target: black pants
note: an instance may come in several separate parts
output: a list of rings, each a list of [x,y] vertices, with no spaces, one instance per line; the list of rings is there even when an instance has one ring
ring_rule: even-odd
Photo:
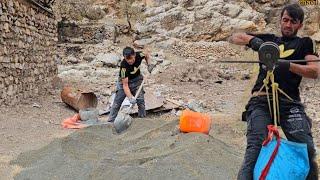
[[[116,118],[122,104],[122,103],[126,97],[126,95],[124,91],[122,83],[118,82],[117,81],[117,86],[116,95],[112,106],[110,112],[109,119],[108,121],[113,123]],[[145,105],[144,96],[144,92],[143,87],[140,93],[137,98],[138,112],[138,116],[141,117],[145,117],[146,115]],[[129,88],[132,94],[135,95],[140,86],[144,77],[140,76],[130,81],[129,82]]]
[[[268,104],[266,96],[260,96],[251,98],[246,108],[247,110],[246,114],[247,124],[247,146],[243,163],[238,174],[238,180],[249,180],[253,179],[253,172],[260,150],[262,147],[262,143],[266,137],[268,132],[267,125],[273,124],[273,119],[270,115]],[[305,113],[303,105],[299,102],[293,102],[284,98],[280,98],[280,117],[279,124],[285,134],[286,138],[290,141],[307,144],[308,154],[309,158],[310,170],[307,179],[314,180],[318,180],[318,169],[317,164],[315,160],[315,149],[313,139],[311,132],[311,121]],[[271,103],[272,106],[272,100]]]

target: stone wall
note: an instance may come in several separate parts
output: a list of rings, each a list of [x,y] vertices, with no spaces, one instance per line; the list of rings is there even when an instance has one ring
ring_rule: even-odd
[[[64,43],[73,43],[78,44],[85,43],[94,44],[103,42],[104,39],[111,39],[114,35],[114,25],[106,24],[92,23],[82,24],[78,24],[75,22],[61,21],[59,22],[58,23],[58,36],[59,42]]]
[[[51,88],[51,81],[57,73],[57,66],[55,62],[57,37],[57,28],[55,19],[52,13],[45,8],[40,6],[31,0],[1,0],[0,3],[0,105],[13,105],[25,100],[36,97],[47,92],[48,88]]]

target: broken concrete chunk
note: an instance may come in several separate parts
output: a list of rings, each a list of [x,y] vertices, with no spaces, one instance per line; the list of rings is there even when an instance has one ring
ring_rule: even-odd
[[[194,111],[199,112],[204,112],[204,108],[202,103],[196,100],[193,99],[189,101],[187,105],[188,108]]]
[[[94,62],[102,62],[103,64],[104,65],[108,67],[112,67],[114,68],[118,66],[118,64],[121,60],[121,58],[116,54],[110,53],[106,54],[102,53],[99,53],[95,58]]]
[[[92,120],[98,120],[99,112],[96,108],[84,108],[86,109],[79,110],[80,119],[83,121]]]

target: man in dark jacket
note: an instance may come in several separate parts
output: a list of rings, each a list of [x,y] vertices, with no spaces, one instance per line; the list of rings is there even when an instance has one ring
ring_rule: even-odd
[[[317,62],[294,63],[286,61],[279,61],[274,71],[275,77],[275,81],[283,91],[293,99],[293,101],[289,100],[284,96],[279,96],[280,110],[280,118],[279,122],[288,140],[307,144],[310,168],[309,174],[307,179],[318,179],[318,168],[315,159],[315,149],[313,139],[311,132],[311,121],[306,114],[303,106],[300,101],[300,96],[299,87],[302,77],[315,79],[319,77],[320,68]],[[236,33],[230,38],[230,42],[240,45],[246,45],[256,51],[258,51],[262,43],[269,41],[276,43],[279,47],[281,59],[294,60],[298,59],[313,60],[318,58],[313,41],[308,37],[301,38],[296,35],[303,25],[304,15],[303,9],[297,4],[291,4],[284,7],[281,13],[281,18],[280,23],[282,36],[279,37],[273,34],[258,34]],[[260,152],[262,143],[268,134],[267,125],[273,124],[268,105],[265,89],[265,87],[261,93],[260,89],[263,85],[263,79],[266,77],[267,71],[260,62],[260,67],[258,77],[252,91],[253,96],[249,101],[246,107],[247,133],[247,146],[243,163],[238,175],[238,180],[248,180],[253,179],[253,170]]]

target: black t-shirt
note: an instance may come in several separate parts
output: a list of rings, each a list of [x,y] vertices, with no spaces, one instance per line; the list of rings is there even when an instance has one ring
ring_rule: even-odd
[[[121,79],[127,78],[127,76],[129,80],[133,79],[139,76],[140,76],[141,72],[140,71],[140,66],[142,62],[142,61],[145,57],[145,55],[141,52],[136,52],[135,60],[134,64],[130,65],[127,63],[125,59],[122,60],[120,64],[120,68],[119,77]]]
[[[264,41],[270,41],[275,43],[279,45],[280,53],[280,59],[295,60],[304,59],[306,55],[315,55],[317,56],[314,43],[309,37],[305,37],[301,38],[296,36],[291,38],[282,37],[278,37],[273,34],[250,34],[262,39]],[[300,101],[300,94],[298,89],[303,77],[290,71],[284,71],[277,68],[274,70],[275,78],[275,82],[279,83],[279,88],[281,89],[292,98],[296,100]],[[260,62],[259,74],[255,84],[252,90],[252,92],[261,90],[260,89],[263,85],[263,81],[266,76],[267,72],[262,66]],[[296,64],[301,64],[305,65],[307,62],[301,62]]]

